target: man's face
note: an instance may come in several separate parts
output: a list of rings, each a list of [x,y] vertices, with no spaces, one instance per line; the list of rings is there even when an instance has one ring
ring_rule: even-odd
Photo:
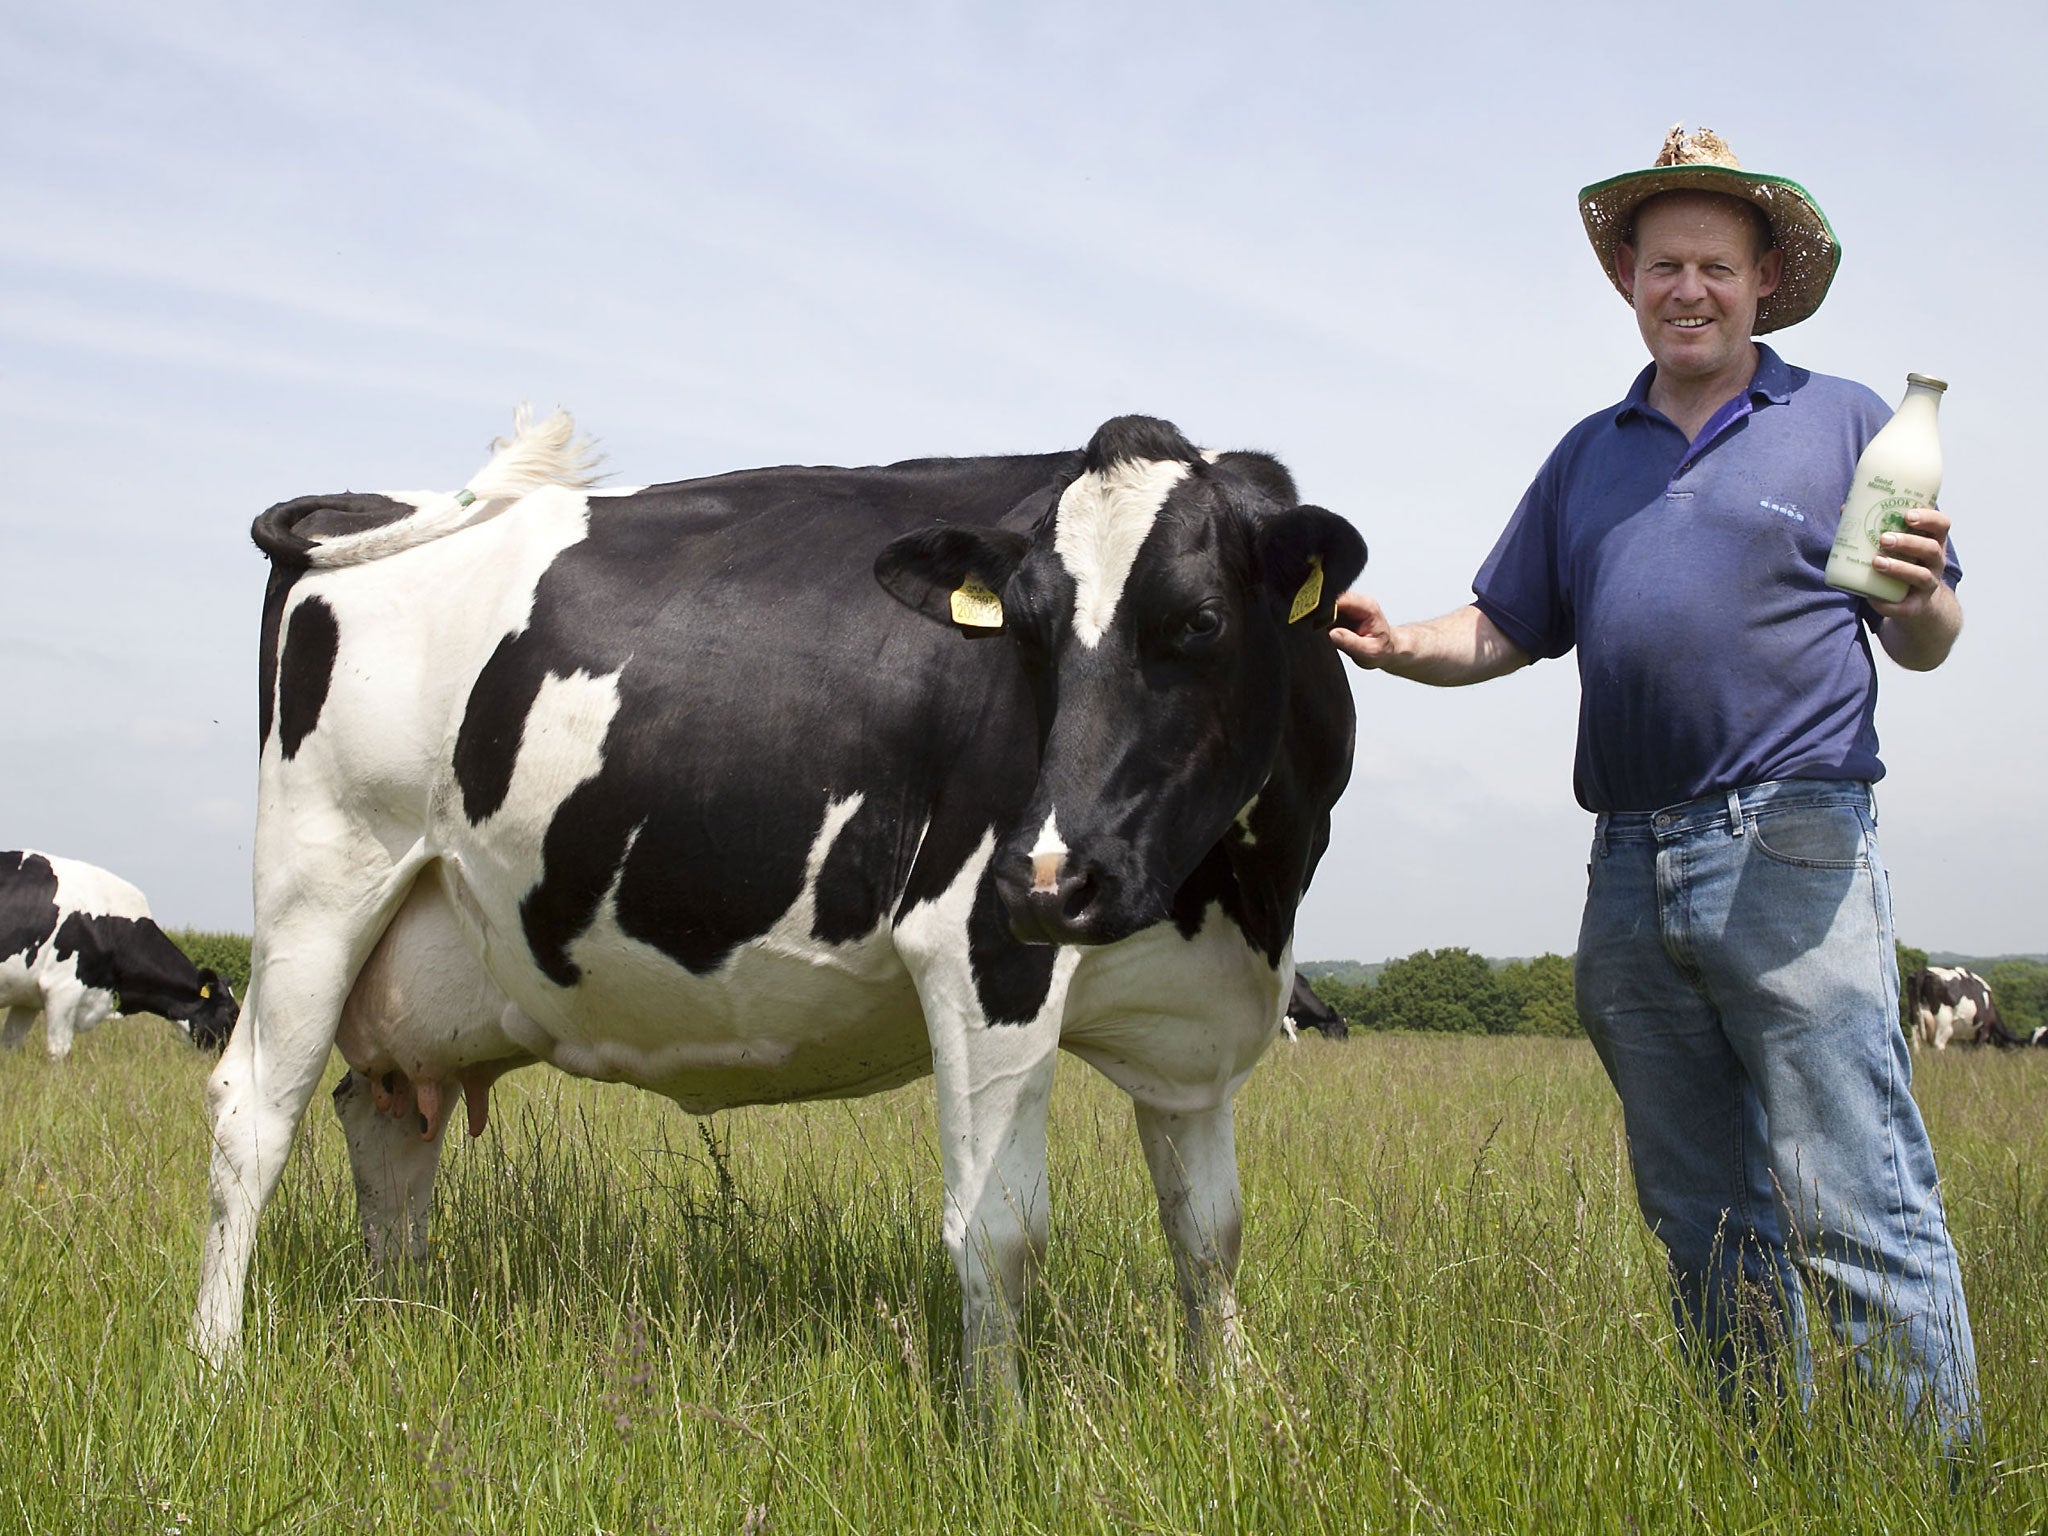
[[[1670,382],[1709,381],[1721,374],[1747,371],[1751,363],[1750,342],[1759,300],[1777,289],[1782,254],[1774,249],[1760,252],[1757,223],[1740,203],[1723,196],[1685,192],[1664,194],[1646,203],[1637,217],[1633,240],[1617,248],[1617,272],[1632,298],[1640,332],[1663,377]]]

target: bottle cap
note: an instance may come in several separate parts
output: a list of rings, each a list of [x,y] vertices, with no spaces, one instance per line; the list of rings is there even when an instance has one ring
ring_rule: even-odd
[[[1920,386],[1934,391],[1938,393],[1946,390],[1948,386],[1946,381],[1927,375],[1916,373],[1908,373],[1907,378],[1908,386]]]

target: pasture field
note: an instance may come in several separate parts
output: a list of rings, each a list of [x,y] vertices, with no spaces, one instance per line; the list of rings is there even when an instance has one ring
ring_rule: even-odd
[[[249,1356],[239,1376],[208,1378],[184,1349],[205,1199],[204,1061],[154,1020],[125,1020],[84,1037],[66,1065],[30,1046],[0,1064],[0,1532],[775,1532],[2029,1532],[2048,1528],[2048,1053],[1922,1056],[1916,1085],[1933,1126],[1975,1315],[1989,1423],[1981,1456],[1953,1466],[1842,1389],[1839,1358],[1823,1339],[1815,1409],[1737,1417],[1703,1403],[1674,1349],[1656,1250],[1632,1207],[1615,1105],[1590,1049],[1579,1041],[1390,1035],[1276,1046],[1240,1099],[1239,1141],[1250,1220],[1240,1289],[1252,1358],[1235,1382],[1209,1389],[1178,1374],[1170,1270],[1126,1102],[1085,1068],[1064,1062],[1053,1109],[1053,1248],[1030,1316],[1029,1409],[1012,1433],[982,1436],[959,1422],[956,1285],[941,1243],[935,1121],[925,1085],[859,1103],[748,1110],[700,1123],[653,1097],[531,1070],[500,1084],[487,1137],[449,1146],[432,1261],[386,1278],[365,1269],[341,1135],[322,1094],[265,1223],[251,1293]]]

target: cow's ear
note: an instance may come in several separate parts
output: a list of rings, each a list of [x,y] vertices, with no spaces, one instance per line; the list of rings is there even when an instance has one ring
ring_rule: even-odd
[[[219,978],[217,972],[209,968],[199,967],[196,973],[199,994],[202,999],[210,999],[219,987]]]
[[[942,524],[896,538],[878,555],[874,569],[878,583],[896,599],[937,622],[949,624],[971,637],[998,634],[1006,627],[1000,595],[1030,545],[1026,536],[1005,530],[978,529]]]
[[[1260,520],[1257,537],[1260,566],[1269,599],[1278,605],[1285,623],[1302,623],[1323,631],[1332,625],[1335,598],[1356,580],[1366,561],[1366,545],[1348,521],[1320,507],[1301,505]]]

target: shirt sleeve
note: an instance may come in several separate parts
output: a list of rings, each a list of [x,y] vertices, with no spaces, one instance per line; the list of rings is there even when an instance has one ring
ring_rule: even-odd
[[[1533,659],[1556,658],[1568,653],[1575,644],[1575,626],[1569,588],[1564,579],[1564,554],[1558,491],[1561,478],[1558,453],[1554,453],[1537,474],[1475,578],[1473,588],[1476,606],[1504,635]]]

